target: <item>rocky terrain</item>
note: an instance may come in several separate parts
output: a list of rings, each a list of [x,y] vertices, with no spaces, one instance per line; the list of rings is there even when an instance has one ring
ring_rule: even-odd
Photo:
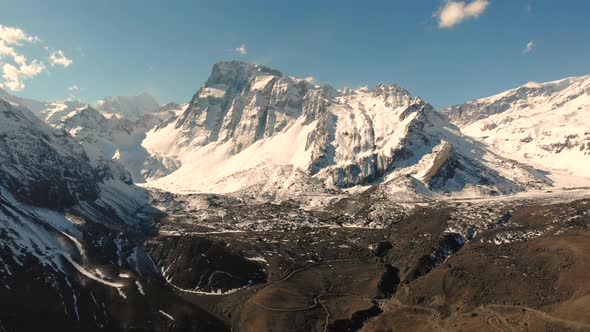
[[[348,204],[348,213],[337,209],[306,211],[293,204],[244,205],[227,197],[194,195],[179,199],[170,194],[158,194],[153,198],[161,208],[171,201],[168,217],[160,223],[160,234],[147,245],[164,274],[179,294],[225,321],[238,331],[356,331],[443,330],[582,331],[590,329],[590,321],[582,310],[590,293],[587,282],[581,279],[587,273],[590,203],[588,189],[569,192],[543,192],[534,197],[526,196],[495,200],[453,200],[445,202],[420,202],[394,216],[387,210],[372,209],[379,205],[388,205],[390,210],[397,210],[401,205],[390,200],[377,199],[363,206]],[[199,274],[186,267],[179,276],[178,266],[189,261],[205,273],[212,270],[211,264],[229,274],[226,282],[234,286],[212,291]],[[230,249],[245,260],[241,274],[202,256],[222,248]],[[377,215],[388,220],[382,227],[345,226],[351,222],[374,219]],[[258,266],[264,274],[257,278],[249,272],[248,266]],[[166,250],[174,250],[173,260],[161,253]],[[187,280],[187,274],[195,274],[191,281]]]

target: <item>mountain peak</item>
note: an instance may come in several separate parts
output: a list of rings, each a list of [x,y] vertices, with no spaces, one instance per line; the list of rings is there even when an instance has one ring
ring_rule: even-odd
[[[135,120],[148,113],[156,111],[160,106],[153,96],[146,92],[133,96],[110,96],[98,101],[95,108],[104,115],[108,117],[114,116],[118,118],[125,118],[129,120]]]
[[[205,86],[211,86],[221,84],[232,86],[237,85],[241,85],[246,82],[251,78],[255,76],[273,76],[282,77],[283,75],[281,72],[261,65],[234,60],[235,61],[225,61],[219,62],[214,65],[210,76]]]
[[[318,190],[344,188],[369,183],[392,175],[417,174],[427,187],[435,191],[460,191],[473,184],[486,183],[486,190],[509,192],[521,190],[533,176],[525,172],[524,181],[501,178],[497,181],[489,176],[491,169],[473,153],[477,148],[457,135],[452,125],[438,114],[427,102],[418,97],[413,97],[406,89],[394,84],[380,84],[373,88],[346,89],[334,90],[329,87],[313,85],[303,80],[294,79],[268,67],[236,61],[215,63],[209,80],[195,95],[190,104],[178,120],[150,133],[143,145],[150,153],[179,161],[180,168],[173,173],[152,183],[155,187],[200,190],[204,192],[228,192],[260,188],[261,192],[280,195],[276,190],[292,187],[289,180]],[[457,165],[473,165],[473,172],[456,172]],[[285,189],[285,197],[291,195],[292,189]]]

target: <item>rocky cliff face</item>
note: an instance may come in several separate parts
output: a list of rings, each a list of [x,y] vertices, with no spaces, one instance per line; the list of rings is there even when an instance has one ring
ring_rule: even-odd
[[[214,142],[232,142],[232,153],[237,153],[262,138],[271,136],[275,133],[279,132],[302,114],[302,100],[307,92],[312,86],[305,81],[297,80],[284,76],[280,72],[262,66],[236,62],[219,63],[214,66],[210,77],[203,87],[194,96],[188,108],[175,124],[175,128],[180,129],[183,137],[192,145],[204,145]]]
[[[434,149],[444,141],[452,147],[458,164],[475,163],[485,170],[489,165],[484,149],[468,142],[458,133],[458,129],[441,116],[426,102],[398,86],[381,84],[374,88],[346,89],[337,90],[328,86],[318,86],[263,66],[233,61],[216,63],[207,82],[195,95],[186,111],[175,122],[149,133],[144,145],[152,154],[180,161],[183,166],[176,172],[151,184],[164,189],[215,192],[257,192],[271,183],[284,192],[284,188],[293,186],[293,176],[285,172],[287,166],[297,171],[299,185],[309,186],[319,180],[325,188],[345,188],[384,180],[390,175],[417,172],[428,163],[419,161],[435,153]],[[483,180],[485,172],[464,176],[459,172],[447,172],[456,177],[453,182],[465,184],[454,188],[496,182]],[[492,189],[502,192],[510,192],[523,189],[534,175],[526,174],[524,178],[500,181],[511,185]],[[435,189],[445,191],[447,178]],[[496,162],[497,156],[492,156],[492,162]]]

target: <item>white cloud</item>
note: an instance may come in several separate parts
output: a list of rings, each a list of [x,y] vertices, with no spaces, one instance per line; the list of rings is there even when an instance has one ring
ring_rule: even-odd
[[[62,65],[63,67],[67,67],[71,65],[73,61],[65,56],[62,50],[59,50],[52,52],[49,59],[51,64],[54,65]]]
[[[78,85],[73,85],[67,88],[69,89],[67,90],[72,91],[79,91],[80,89]]]
[[[450,28],[468,19],[473,19],[477,18],[486,10],[490,3],[490,0],[474,0],[468,4],[462,1],[446,1],[439,11],[433,15],[438,19],[438,24],[440,28]]]
[[[42,41],[36,36],[32,36],[28,34],[20,28],[0,25],[0,74],[2,79],[0,81],[0,87],[4,87],[14,91],[19,91],[25,89],[25,81],[32,79],[46,70],[46,66],[44,62],[36,59],[29,61],[25,55],[21,53],[21,48],[26,44],[36,44]],[[58,64],[67,67],[72,64],[72,60],[66,57],[60,49],[54,52],[51,52],[49,61],[53,65]],[[49,46],[37,45],[37,48],[50,52]]]
[[[238,47],[234,49],[237,52],[241,55],[246,55],[248,52],[247,48],[245,44],[243,44]]]
[[[24,42],[31,43],[39,41],[37,37],[30,36],[20,28],[4,26],[0,25],[0,70],[3,79],[0,83],[0,87],[5,87],[14,91],[19,91],[25,88],[24,80],[33,78],[41,73],[45,70],[45,65],[37,60],[33,60],[29,62],[23,54],[19,53],[15,47],[22,46]],[[14,63],[8,63],[9,59]]]
[[[311,76],[307,77],[306,77],[302,80],[304,80],[311,84],[315,83],[316,81],[315,77]]]
[[[39,41],[39,38],[35,36],[29,36],[26,32],[19,28],[0,25],[0,40],[4,41],[6,44],[13,45],[22,45],[21,41],[22,42],[34,42]]]
[[[43,72],[45,70],[45,66],[34,59],[32,62],[28,64],[26,63],[17,67],[9,63],[5,63],[2,67],[2,77],[4,78],[4,82],[0,83],[0,86],[5,87],[13,91],[19,91],[24,89],[25,85],[23,82],[24,79],[31,79]]]
[[[7,42],[1,39],[0,40],[0,59],[1,59],[7,56],[12,58],[12,60],[16,63],[20,65],[22,65],[26,64],[26,58],[23,54],[18,53],[14,47],[9,46]]]
[[[16,50],[13,48],[9,46],[2,40],[0,40],[0,58],[4,57],[5,56],[10,56],[13,58],[17,55]]]
[[[535,49],[536,45],[534,41],[529,41],[526,45],[525,49],[523,50],[523,54],[525,54],[529,53]]]

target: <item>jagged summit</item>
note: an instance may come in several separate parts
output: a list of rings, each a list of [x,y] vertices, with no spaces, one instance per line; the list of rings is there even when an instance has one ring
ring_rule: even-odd
[[[265,76],[267,75],[280,77],[284,76],[280,71],[271,69],[263,65],[253,64],[235,60],[232,61],[225,61],[214,64],[210,76],[205,85],[210,86],[218,84],[225,84],[229,86],[239,86],[255,76]]]

